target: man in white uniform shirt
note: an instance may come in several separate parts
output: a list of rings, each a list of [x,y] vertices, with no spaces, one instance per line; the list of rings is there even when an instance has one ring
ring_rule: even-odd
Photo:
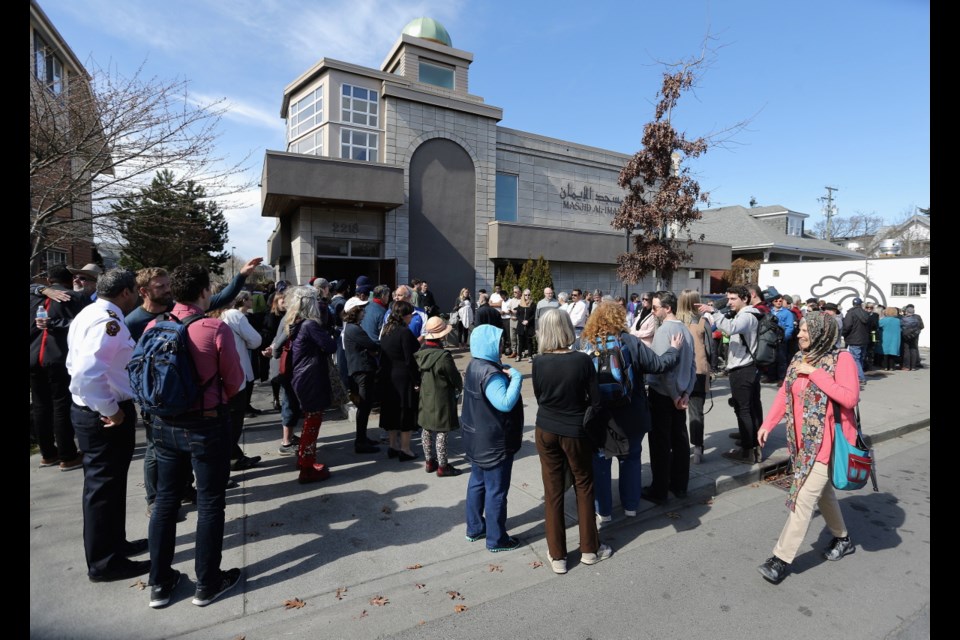
[[[573,324],[576,338],[579,338],[589,314],[580,289],[573,289],[571,293],[570,308],[569,313]]]
[[[126,270],[112,269],[100,277],[96,286],[97,298],[76,316],[68,332],[68,351],[66,366],[71,377],[70,390],[72,397],[71,418],[80,448],[83,452],[84,482],[82,505],[84,521],[83,537],[89,580],[99,582],[130,579],[148,574],[150,561],[132,561],[127,557],[147,551],[147,540],[127,541],[125,527],[128,471],[134,449],[137,416],[126,366],[130,359],[135,345],[123,317],[137,307],[138,299],[135,273]]]

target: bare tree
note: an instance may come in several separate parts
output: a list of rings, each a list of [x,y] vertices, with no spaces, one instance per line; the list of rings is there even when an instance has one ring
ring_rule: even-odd
[[[116,237],[117,203],[121,197],[149,184],[157,170],[175,170],[179,183],[195,182],[203,185],[209,197],[221,199],[251,187],[253,181],[243,178],[247,156],[233,165],[215,153],[219,124],[226,107],[223,100],[199,105],[190,99],[187,80],[144,79],[142,66],[130,77],[124,77],[114,68],[102,69],[93,63],[88,82],[72,82],[64,94],[54,94],[31,74],[30,127],[31,265],[47,247],[93,236]]]
[[[875,212],[868,214],[858,212],[854,215],[849,217],[835,217],[831,219],[831,238],[850,238],[874,235],[885,223],[884,218]],[[817,238],[826,239],[826,220],[820,220],[813,227],[811,231]]]
[[[671,122],[672,113],[682,93],[693,89],[706,65],[708,50],[705,45],[699,57],[667,65],[668,71],[664,71],[653,120],[644,126],[641,149],[629,160],[620,173],[618,184],[628,192],[611,225],[616,229],[632,231],[633,250],[617,256],[618,278],[634,285],[655,270],[659,289],[669,285],[673,272],[691,255],[683,249],[704,236],[694,239],[688,235],[685,242],[676,238],[689,224],[702,217],[696,203],[709,201],[709,194],[702,193],[688,166],[680,164],[683,159],[695,158],[706,152],[709,144],[722,146],[735,132],[745,127],[747,120],[726,129],[691,140],[676,131]]]

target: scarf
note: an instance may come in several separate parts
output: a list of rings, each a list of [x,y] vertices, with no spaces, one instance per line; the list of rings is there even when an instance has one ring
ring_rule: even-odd
[[[829,400],[826,394],[809,380],[798,407],[794,406],[792,387],[798,377],[796,366],[805,361],[824,370],[834,376],[838,355],[835,345],[839,330],[833,317],[821,312],[810,312],[801,323],[806,325],[809,338],[808,348],[797,352],[792,359],[785,376],[787,443],[793,466],[793,477],[785,504],[791,511],[795,510],[797,494],[811,471],[822,442],[826,421],[826,411]],[[798,409],[801,413],[801,442],[797,442],[794,416]]]

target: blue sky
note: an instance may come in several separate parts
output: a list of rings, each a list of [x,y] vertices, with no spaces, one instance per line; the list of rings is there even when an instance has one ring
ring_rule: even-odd
[[[690,138],[722,131],[746,119],[748,126],[688,165],[711,198],[710,206],[747,205],[754,196],[760,205],[778,204],[810,215],[808,228],[821,219],[825,186],[833,186],[838,215],[877,214],[892,222],[930,201],[930,8],[927,0],[868,0],[773,2],[767,0],[569,1],[367,0],[164,0],[39,0],[40,5],[81,61],[112,64],[129,76],[143,64],[146,77],[189,79],[192,98],[207,102],[225,97],[231,108],[221,123],[220,153],[237,162],[248,154],[249,176],[258,181],[265,149],[284,149],[284,123],[279,114],[284,87],[324,56],[378,69],[406,23],[418,16],[434,17],[448,29],[455,47],[474,53],[469,92],[504,110],[503,126],[626,153],[638,151],[643,125],[651,119],[663,65],[696,55],[708,33],[716,53],[694,92],[683,95],[673,116],[674,126]],[[259,189],[243,196],[246,207],[227,211],[232,245],[241,257],[263,256],[274,219],[260,217]]]

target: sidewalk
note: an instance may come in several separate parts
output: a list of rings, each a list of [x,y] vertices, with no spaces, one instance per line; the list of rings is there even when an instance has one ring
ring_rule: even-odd
[[[186,521],[179,524],[174,567],[185,573],[169,607],[158,610],[148,608],[149,588],[141,590],[136,580],[96,584],[87,581],[82,542],[82,473],[38,468],[39,455],[30,457],[30,638],[247,638],[303,637],[308,633],[323,633],[327,637],[376,638],[454,613],[455,604],[474,605],[558,576],[550,572],[543,532],[542,485],[533,434],[536,406],[529,378],[531,364],[510,361],[526,375],[522,393],[526,424],[523,445],[515,460],[510,491],[508,529],[524,543],[518,551],[494,554],[464,540],[464,501],[469,470],[457,432],[449,441],[451,462],[465,471],[459,477],[443,478],[425,473],[418,436],[414,441],[420,460],[402,463],[382,454],[353,454],[353,423],[330,411],[318,438],[318,459],[331,466],[332,478],[319,484],[299,486],[293,458],[278,456],[279,414],[272,409],[246,423],[243,447],[247,454],[264,456],[259,467],[232,475],[239,485],[228,490],[222,568],[241,567],[245,577],[234,590],[206,608],[193,607],[195,507],[184,507]],[[692,466],[688,497],[659,507],[642,500],[637,518],[625,518],[614,493],[614,521],[603,526],[600,536],[617,550],[684,529],[673,518],[684,505],[709,505],[711,496],[757,481],[774,472],[786,458],[784,429],[779,428],[767,445],[761,465],[746,466],[725,460],[718,454],[734,445],[728,434],[736,429],[726,378],[718,378],[707,404],[704,464]],[[860,403],[864,432],[875,443],[930,425],[930,352],[922,349],[923,370],[870,375]],[[142,476],[143,428],[138,426],[137,446],[130,470],[127,507],[127,538],[132,540],[148,535]],[[576,526],[568,528],[571,572],[588,569],[578,563]],[[256,387],[253,404],[263,410],[273,405],[269,385]],[[764,384],[761,394],[765,409],[770,406],[777,388]],[[565,500],[569,525],[577,516],[571,491]],[[302,608],[286,609],[283,603],[297,598],[307,603]],[[461,370],[470,359],[467,352],[454,352]],[[649,457],[644,446],[644,484],[649,482]],[[383,606],[370,603],[378,595],[390,600]]]

